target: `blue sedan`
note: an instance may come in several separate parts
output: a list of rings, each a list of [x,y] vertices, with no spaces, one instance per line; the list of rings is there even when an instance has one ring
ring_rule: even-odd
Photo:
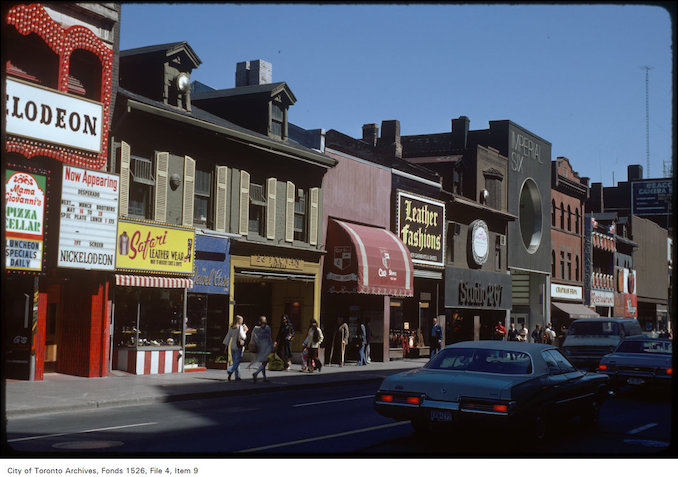
[[[608,377],[603,375],[579,370],[553,345],[505,341],[466,341],[448,346],[421,368],[396,374],[384,380],[374,399],[374,407],[381,415],[399,420],[410,420],[416,432],[426,432],[442,425],[458,426],[466,423],[487,424],[491,430],[497,425],[527,429],[534,438],[543,439],[554,423],[561,419],[577,415],[592,424],[596,424],[601,403],[608,394]]]

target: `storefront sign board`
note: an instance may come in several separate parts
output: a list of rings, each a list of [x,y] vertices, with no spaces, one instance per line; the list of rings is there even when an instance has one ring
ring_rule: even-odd
[[[253,255],[250,259],[250,265],[253,267],[281,270],[300,271],[304,269],[304,260],[286,257],[273,256]]]
[[[193,249],[195,241],[195,233],[194,229],[135,222],[125,219],[119,219],[117,237],[116,270],[143,271],[183,274],[189,275],[193,273]]]
[[[574,300],[581,301],[583,297],[583,288],[579,286],[572,286],[552,283],[551,286],[551,298]]]
[[[445,206],[444,202],[401,191],[397,191],[397,209],[396,220],[397,234],[408,249],[413,263],[417,264],[441,267],[445,265],[444,257],[445,249],[445,236],[444,232],[445,222]]]
[[[605,292],[593,290],[591,292],[591,305],[594,306],[610,307],[614,307],[615,302],[614,297],[614,292]]]
[[[9,134],[97,153],[102,151],[103,104],[99,103],[12,79],[7,78],[6,83],[7,106],[6,111],[6,130]]]
[[[632,201],[633,215],[641,216],[670,214],[672,211],[672,202],[673,198],[672,189],[672,179],[637,181],[632,182]]]
[[[46,176],[6,169],[5,208],[6,270],[42,271],[42,265],[44,234],[44,221],[46,205]]]
[[[118,213],[119,177],[116,175],[63,165],[58,262],[59,267],[93,270],[115,270],[115,262]]]
[[[193,281],[193,288],[188,291],[199,293],[229,294],[230,290],[230,241],[225,238],[196,235],[195,270]]]
[[[512,296],[511,289],[512,285],[511,276],[506,274],[451,267],[447,267],[445,271],[445,307],[459,307],[483,309],[510,309],[512,305]]]

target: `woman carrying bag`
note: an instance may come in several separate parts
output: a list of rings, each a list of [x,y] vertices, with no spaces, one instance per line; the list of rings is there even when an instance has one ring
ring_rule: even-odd
[[[312,373],[314,370],[314,361],[317,366],[320,373],[322,365],[318,358],[318,350],[324,338],[322,331],[318,326],[317,321],[313,319],[306,338],[305,343],[308,349],[308,355],[307,364],[308,372]]]
[[[287,314],[282,314],[281,323],[277,336],[275,345],[277,354],[284,361],[284,370],[288,370],[290,368],[292,355],[291,348],[291,343],[295,333],[293,326],[289,319]]]
[[[273,350],[273,345],[271,328],[267,324],[267,320],[265,316],[260,317],[259,325],[254,328],[252,332],[252,340],[256,348],[256,354],[250,366],[255,363],[260,363],[259,367],[253,374],[253,380],[255,384],[257,381],[257,374],[262,371],[263,377],[263,382],[268,382],[266,375],[266,367],[268,363],[268,356]]]
[[[228,332],[223,342],[225,346],[224,352],[228,356],[230,353],[229,360],[230,365],[227,369],[228,377],[228,381],[231,381],[234,371],[236,381],[241,380],[240,375],[240,363],[242,356],[242,351],[246,337],[247,327],[243,323],[244,320],[242,316],[236,315],[235,319]]]

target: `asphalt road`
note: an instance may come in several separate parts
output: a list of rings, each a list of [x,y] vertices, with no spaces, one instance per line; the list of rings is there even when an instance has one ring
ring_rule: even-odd
[[[14,451],[56,456],[66,453],[81,456],[99,455],[112,456],[216,456],[227,454],[289,456],[438,456],[587,456],[652,455],[666,449],[671,439],[671,404],[667,397],[656,393],[628,392],[609,398],[603,405],[598,427],[587,431],[575,420],[567,423],[546,443],[535,445],[513,436],[495,436],[491,431],[457,434],[453,432],[423,438],[414,434],[409,423],[394,421],[380,416],[372,409],[372,398],[379,384],[338,385],[327,389],[294,390],[169,403],[83,411],[12,419],[7,424],[7,442]]]

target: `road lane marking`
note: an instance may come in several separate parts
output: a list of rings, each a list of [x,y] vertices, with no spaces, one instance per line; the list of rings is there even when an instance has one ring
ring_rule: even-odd
[[[288,442],[253,448],[235,451],[237,453],[244,453],[257,452],[270,449],[289,446],[323,440],[346,436],[361,433],[405,425],[409,425],[409,421],[402,422],[398,422],[349,431],[328,435]]]
[[[634,429],[627,432],[628,435],[631,435],[639,433],[656,426],[659,425],[656,423],[651,423],[644,425]]]
[[[314,402],[298,404],[292,405],[292,407],[298,407],[309,406],[319,404],[333,403],[337,402],[354,400],[370,398],[374,397],[373,393],[372,395],[354,397],[323,401]]]
[[[64,433],[53,434],[20,438],[8,440],[7,443],[49,438],[56,437],[79,434],[84,433],[88,433],[113,430],[127,428],[143,426],[154,425],[158,422],[149,422],[147,423],[143,423],[110,427],[94,429]]]

